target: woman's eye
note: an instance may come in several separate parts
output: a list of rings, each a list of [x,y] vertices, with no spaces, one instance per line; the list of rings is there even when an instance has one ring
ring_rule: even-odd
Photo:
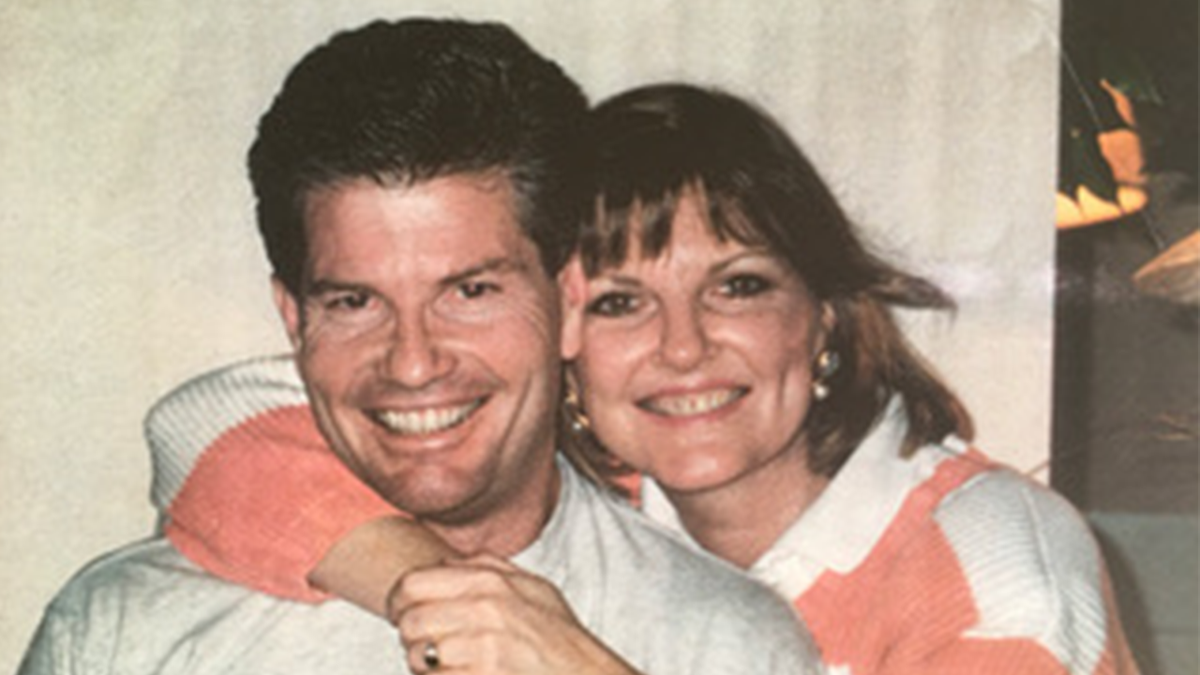
[[[772,288],[772,283],[764,277],[753,274],[738,274],[724,281],[721,286],[721,292],[727,296],[737,298],[745,298],[759,295]]]
[[[636,299],[632,294],[619,292],[609,292],[601,295],[590,302],[587,306],[587,313],[607,317],[615,317],[627,315],[633,312],[637,309]]]

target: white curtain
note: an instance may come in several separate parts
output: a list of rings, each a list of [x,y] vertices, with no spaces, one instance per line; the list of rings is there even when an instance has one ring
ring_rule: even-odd
[[[573,74],[596,99],[635,84],[674,78],[717,85],[763,103],[796,135],[880,250],[943,283],[961,302],[955,319],[911,318],[912,335],[975,409],[983,448],[1027,470],[1039,466],[1048,450],[1058,5],[1055,0],[960,1],[750,0],[493,0],[486,2],[184,2],[180,0],[128,0],[100,3],[9,0],[0,11],[0,363],[0,495],[1,584],[0,671],[12,671],[46,600],[76,567],[103,550],[149,531],[147,456],[139,421],[152,400],[183,378],[233,359],[286,348],[267,295],[267,269],[255,234],[243,158],[257,119],[294,60],[333,31],[375,18],[424,13],[505,20]]]

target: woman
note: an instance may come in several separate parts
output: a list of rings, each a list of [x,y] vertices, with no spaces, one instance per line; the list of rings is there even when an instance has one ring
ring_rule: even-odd
[[[951,301],[933,285],[896,269],[865,250],[827,186],[783,130],[766,115],[735,97],[687,86],[667,85],[636,89],[599,105],[594,114],[599,155],[596,209],[563,283],[584,347],[568,371],[568,444],[572,455],[602,478],[627,466],[648,478],[632,488],[648,513],[793,599],[834,673],[1136,673],[1122,636],[1100,556],[1082,520],[1058,497],[969,448],[973,425],[963,405],[905,340],[891,316],[890,307],[948,308]],[[256,434],[255,443],[284,449],[250,470],[211,447],[171,507],[168,533],[184,552],[219,574],[294,598],[317,597],[307,580],[383,613],[391,585],[403,570],[450,555],[417,526],[393,517],[351,480],[332,478],[328,454],[291,449],[314,436],[293,419],[278,430],[256,417],[225,434]],[[257,521],[206,530],[222,507],[221,479],[233,477],[274,491]]]

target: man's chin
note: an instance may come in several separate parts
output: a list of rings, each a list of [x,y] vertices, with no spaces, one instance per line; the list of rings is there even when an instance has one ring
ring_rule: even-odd
[[[402,511],[419,519],[450,522],[462,519],[460,513],[469,510],[469,505],[476,495],[471,485],[463,481],[433,472],[422,472],[422,475],[382,485],[376,485],[376,491],[388,501]]]

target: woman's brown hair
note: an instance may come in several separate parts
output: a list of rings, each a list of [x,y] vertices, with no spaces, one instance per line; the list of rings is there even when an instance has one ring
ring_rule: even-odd
[[[742,99],[718,91],[679,84],[665,84],[634,89],[601,103],[591,114],[591,135],[596,144],[595,209],[582,228],[581,257],[588,276],[624,262],[634,236],[643,254],[656,257],[669,246],[673,216],[682,196],[696,193],[707,206],[707,221],[715,237],[766,248],[787,262],[819,300],[834,309],[836,323],[826,344],[840,355],[840,368],[828,379],[829,398],[814,403],[804,423],[811,471],[825,476],[835,475],[884,413],[893,396],[901,399],[909,424],[901,452],[907,456],[920,446],[952,434],[970,440],[974,426],[963,404],[903,336],[892,314],[892,308],[953,309],[953,301],[933,283],[898,269],[867,250],[828,186],[788,134],[766,113]]]

